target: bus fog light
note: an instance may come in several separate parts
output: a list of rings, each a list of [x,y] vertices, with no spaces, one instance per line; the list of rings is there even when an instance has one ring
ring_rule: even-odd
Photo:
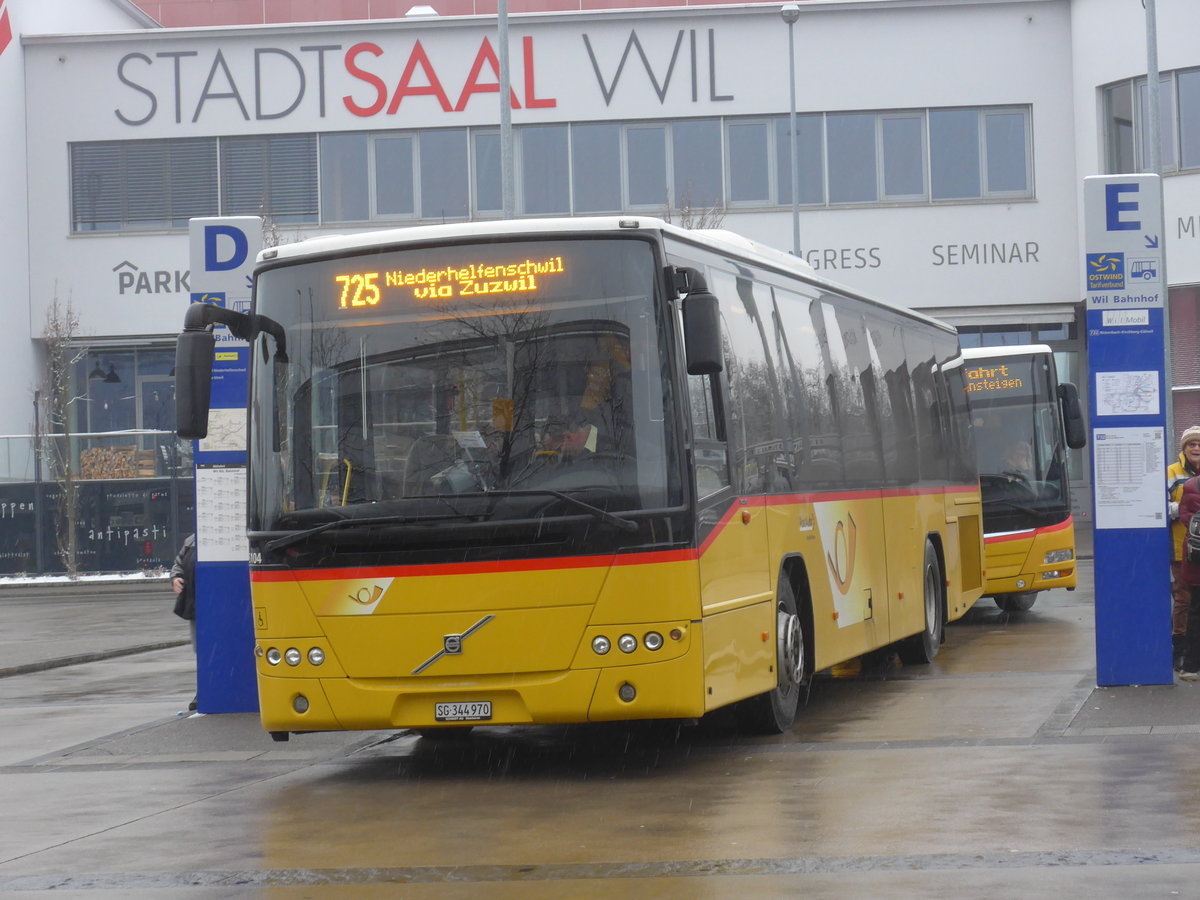
[[[293,708],[296,713],[301,714],[305,713],[310,709],[310,704],[307,698],[303,695],[297,695],[293,701]]]
[[[660,650],[664,643],[662,635],[657,632],[652,631],[645,634],[643,638],[643,643],[646,648],[651,651],[655,651]]]
[[[302,660],[302,656],[299,650],[295,648],[290,648],[284,653],[284,658],[288,665],[294,667],[299,665]]]
[[[282,660],[282,653],[276,648],[272,647],[266,651],[265,657],[267,661],[271,666],[278,666]]]
[[[618,695],[621,700],[627,703],[632,702],[636,696],[636,689],[632,684],[625,682],[618,688]]]
[[[309,663],[315,666],[321,666],[325,660],[325,655],[323,650],[318,647],[313,647],[308,652],[307,656]]]
[[[1061,549],[1047,552],[1044,557],[1043,564],[1050,565],[1067,562],[1074,558],[1072,549]]]
[[[633,653],[637,648],[638,643],[636,638],[630,634],[623,634],[618,640],[617,644],[619,649],[625,654]]]
[[[602,636],[598,636],[592,640],[592,648],[595,653],[599,655],[605,655],[611,650],[611,641],[606,637]]]
[[[1016,588],[1020,589],[1024,589],[1027,585],[1025,579],[1018,579],[1015,584]]]

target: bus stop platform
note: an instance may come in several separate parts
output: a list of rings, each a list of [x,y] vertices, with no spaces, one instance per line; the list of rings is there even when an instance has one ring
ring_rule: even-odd
[[[1006,613],[984,598],[951,627],[932,665],[904,667],[892,660],[822,673],[791,731],[774,737],[740,734],[722,710],[689,727],[588,726],[478,729],[467,741],[430,741],[406,731],[306,734],[275,744],[253,714],[189,715],[196,671],[186,623],[173,616],[166,582],[135,586],[0,586],[0,896],[122,897],[394,896],[530,898],[879,896],[940,897],[1189,896],[1200,868],[1200,828],[1194,801],[1200,788],[1200,682],[1097,687],[1091,563],[1083,562],[1079,590],[1044,594],[1027,613]]]

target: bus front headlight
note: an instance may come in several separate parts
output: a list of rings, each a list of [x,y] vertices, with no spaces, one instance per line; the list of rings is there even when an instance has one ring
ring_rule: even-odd
[[[1069,549],[1056,550],[1048,551],[1044,556],[1043,565],[1052,565],[1066,562],[1073,559],[1073,551]]]

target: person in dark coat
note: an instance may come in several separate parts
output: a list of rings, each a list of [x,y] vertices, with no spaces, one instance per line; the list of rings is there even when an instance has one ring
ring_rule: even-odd
[[[1186,681],[1200,681],[1200,564],[1188,562],[1185,537],[1185,548],[1181,558],[1180,575],[1183,584],[1188,587],[1190,594],[1186,631],[1184,636],[1182,665],[1179,675],[1180,679]],[[1200,512],[1200,477],[1192,477],[1184,484],[1179,503],[1179,521],[1183,523],[1185,532],[1192,517]]]
[[[170,571],[171,585],[176,597],[173,613],[189,622],[191,643],[195,654],[196,648],[195,594],[195,566],[196,556],[195,535],[191,534],[186,537],[175,558]],[[192,712],[198,708],[197,700],[194,696],[188,707]]]

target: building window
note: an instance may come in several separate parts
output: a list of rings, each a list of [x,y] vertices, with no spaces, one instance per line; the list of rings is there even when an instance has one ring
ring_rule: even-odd
[[[870,113],[840,113],[828,115],[826,119],[829,200],[830,204],[875,202],[878,198],[877,170],[876,117]]]
[[[770,182],[770,139],[769,124],[765,121],[730,121],[727,126],[727,141],[729,164],[728,197],[731,204],[745,203],[765,206],[771,201]]]
[[[825,116],[817,114],[796,116],[796,149],[799,189],[798,200],[801,205],[816,205],[825,203]],[[776,171],[777,199],[779,205],[790,206],[792,202],[791,167],[790,160],[791,151],[790,116],[775,118]]]
[[[621,128],[618,123],[590,123],[571,126],[572,187],[575,213],[619,212],[622,208]]]
[[[493,128],[253,136],[76,144],[70,148],[73,227],[74,232],[182,229],[192,216],[260,214],[278,223],[304,224],[420,220],[436,222],[497,214],[502,206],[499,133]],[[517,211],[525,216],[719,208],[790,206],[793,197],[790,116],[773,117],[529,125],[514,129]],[[810,207],[856,204],[956,202],[1032,197],[1032,149],[1029,107],[808,113],[796,117],[795,145],[799,204]],[[1200,113],[1200,71],[1180,81],[1170,96]],[[1182,125],[1184,159],[1200,161],[1200,123]],[[1109,91],[1114,115],[1123,93],[1115,87]],[[1117,146],[1133,152],[1131,131]]]
[[[977,110],[958,109],[954,110],[936,110],[930,112],[930,131],[932,186],[932,195],[934,200],[950,200],[980,197],[982,192],[979,140],[979,114]]]
[[[882,179],[884,198],[890,200],[923,199],[927,196],[925,181],[925,130],[924,117],[918,114],[881,115]]]
[[[320,189],[321,217],[323,221],[334,222],[364,221],[370,218],[370,189],[369,168],[367,164],[369,136],[365,133],[325,134],[320,139]]]
[[[664,126],[639,126],[626,128],[625,140],[627,183],[627,204],[632,207],[651,206],[661,208],[668,203],[666,143],[666,130]]]
[[[316,135],[310,134],[228,137],[220,139],[221,215],[267,215],[277,223],[316,223],[318,219],[317,188],[317,148]]]
[[[516,131],[520,155],[521,193],[523,200],[522,209],[526,214],[535,215],[569,214],[571,210],[569,168],[568,125],[540,125],[522,128]]]
[[[425,130],[419,133],[420,213],[421,218],[437,222],[468,217],[470,207],[469,200],[468,142],[466,129]]]
[[[500,136],[498,132],[474,132],[473,173],[475,189],[474,194],[474,209],[481,213],[500,213],[503,208],[503,195]]]
[[[218,211],[216,169],[217,143],[214,138],[175,140],[113,141],[70,145],[73,231],[78,232],[132,230],[155,230],[186,227],[188,217],[216,215]]]
[[[1149,92],[1147,79],[1143,77],[1114,83],[1103,87],[1105,172],[1112,174],[1148,171],[1150,164]],[[1160,147],[1162,171],[1168,173],[1200,170],[1200,67],[1160,73],[1159,112]]]
[[[697,209],[718,208],[724,205],[722,130],[720,121],[715,119],[671,123],[673,186],[672,205],[679,209]]]
[[[415,214],[414,157],[414,138],[410,135],[377,135],[372,139],[373,159],[372,173],[374,182],[375,218],[411,217]]]

